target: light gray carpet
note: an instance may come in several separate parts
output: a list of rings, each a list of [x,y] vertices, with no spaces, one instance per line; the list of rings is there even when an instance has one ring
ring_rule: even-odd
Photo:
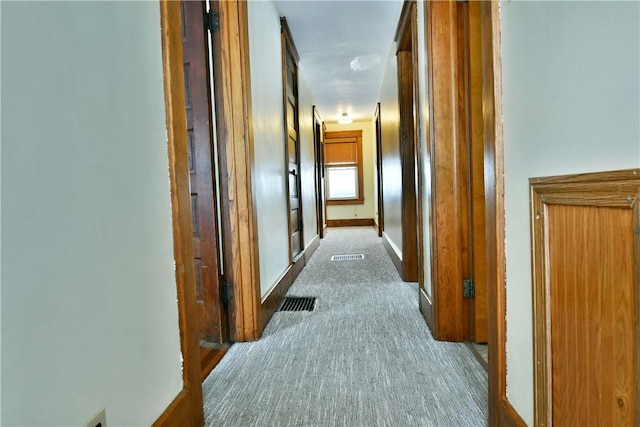
[[[235,344],[203,384],[206,425],[211,426],[482,426],[487,424],[487,375],[465,344],[436,342],[432,337],[418,309],[418,289],[416,283],[406,283],[401,280],[374,228],[332,228],[290,290],[288,296],[316,296],[317,300],[315,312],[276,312],[259,342]],[[331,262],[331,254],[364,253],[365,260]]]

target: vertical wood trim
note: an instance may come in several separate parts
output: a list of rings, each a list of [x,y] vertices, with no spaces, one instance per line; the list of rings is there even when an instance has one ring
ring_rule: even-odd
[[[288,25],[285,18],[281,18],[281,67],[282,77],[283,99],[283,115],[284,143],[285,159],[284,157],[285,173],[284,180],[286,200],[287,224],[288,246],[288,257],[290,265],[293,264],[294,259],[291,228],[291,204],[289,178],[289,151],[288,146],[289,142],[288,119],[288,111],[287,107],[289,102],[287,92],[287,57],[289,49],[288,43],[289,37],[289,32]]]
[[[316,231],[320,239],[324,237],[324,204],[323,189],[324,171],[323,142],[322,121],[317,106],[312,106],[312,122],[314,138],[314,165],[316,201]]]
[[[488,307],[488,329],[489,387],[488,399],[489,413],[489,425],[495,426],[501,425],[501,409],[508,403],[506,395],[506,323],[505,276],[504,181],[503,148],[504,144],[501,119],[502,115],[502,83],[500,46],[499,3],[494,1],[480,3],[481,11],[482,91],[482,100],[485,147],[484,152],[485,216],[486,224],[486,276]]]
[[[417,51],[416,4],[412,0],[404,3],[397,36],[399,51],[397,52],[398,70],[400,128],[400,152],[402,171],[402,280],[415,282],[419,281],[419,229],[418,218],[416,168],[417,128],[416,124],[417,80],[416,63],[418,58],[414,56]]]
[[[636,232],[634,238],[634,276],[633,280],[635,288],[635,296],[633,301],[635,313],[635,332],[634,336],[635,352],[633,363],[635,363],[635,384],[634,388],[635,396],[635,409],[634,414],[636,424],[640,423],[640,328],[638,325],[638,319],[640,319],[640,292],[637,291],[640,289],[640,233]],[[639,202],[640,194],[636,193],[635,200],[633,207],[633,226],[636,231],[640,229],[640,204]]]
[[[419,85],[420,87],[419,74],[419,57],[417,3],[413,3],[411,10],[412,73],[413,77],[413,116],[414,136],[413,145],[414,151],[413,155],[415,168],[414,172],[415,188],[414,200],[416,215],[415,219],[416,249],[416,281],[420,284],[424,285],[424,246],[423,241],[424,237],[423,222],[423,205],[422,200],[424,193],[423,173],[421,173],[423,166],[423,157],[422,152],[427,148],[422,146],[420,137],[421,131],[419,122],[421,103]]]
[[[465,320],[469,317],[465,312],[469,302],[464,302],[462,295],[463,252],[467,249],[462,238],[463,229],[461,215],[465,212],[461,203],[467,196],[459,194],[460,180],[463,179],[460,154],[464,120],[460,117],[459,100],[460,94],[459,89],[460,77],[458,46],[458,22],[457,5],[455,1],[444,1],[440,2],[427,2],[428,20],[429,71],[433,113],[431,117],[430,127],[432,134],[431,145],[433,214],[432,219],[433,226],[432,237],[436,250],[432,251],[433,261],[433,293],[435,336],[438,340],[459,341],[468,339],[469,325]]]
[[[457,38],[456,49],[457,53],[455,66],[457,70],[456,92],[457,91],[455,123],[455,180],[457,181],[459,222],[460,258],[461,281],[457,287],[461,287],[462,279],[472,279],[472,242],[471,238],[472,228],[471,197],[471,156],[470,119],[469,42],[469,35],[468,2],[456,2]],[[467,341],[472,340],[473,310],[473,298],[464,298],[461,293],[461,303],[462,322],[459,327],[462,340]]]
[[[378,236],[382,238],[384,230],[384,213],[383,190],[383,183],[382,140],[382,133],[381,110],[381,105],[378,101],[374,115],[376,146],[376,159],[377,171],[376,175],[378,191],[377,196],[378,222]]]
[[[469,65],[468,75],[469,89],[468,93],[469,101],[469,129],[471,160],[470,164],[471,184],[471,190],[472,270],[475,283],[475,298],[473,302],[473,314],[474,320],[473,339],[478,342],[487,342],[487,299],[485,254],[486,250],[486,236],[484,177],[484,131],[482,105],[482,51],[480,2],[468,2],[469,24],[468,40],[469,46]]]
[[[220,95],[219,101],[221,108],[217,108],[220,155],[221,182],[223,211],[225,211],[223,233],[225,245],[224,257],[226,278],[233,287],[231,341],[248,341],[258,339],[262,332],[258,248],[256,228],[257,221],[254,209],[254,195],[252,189],[253,147],[249,53],[247,2],[238,0],[214,2],[220,14],[220,56],[216,67],[219,71],[219,85],[216,93]]]
[[[167,129],[173,236],[181,349],[183,360],[183,390],[174,402],[158,420],[157,425],[175,425],[174,413],[183,418],[190,418],[189,426],[201,426],[204,422],[199,353],[195,277],[193,254],[188,158],[187,153],[187,133],[184,86],[181,17],[180,2],[160,1],[160,8],[164,83]],[[188,399],[188,405],[180,402]],[[174,408],[184,408],[175,412]]]

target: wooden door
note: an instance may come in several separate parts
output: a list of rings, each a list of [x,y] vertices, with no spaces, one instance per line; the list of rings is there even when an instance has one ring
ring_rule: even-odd
[[[298,86],[297,75],[298,71],[297,60],[287,26],[283,19],[283,73],[285,112],[285,149],[287,161],[288,179],[288,192],[290,239],[290,256],[292,260],[303,250],[302,212],[300,190],[301,186],[299,161],[298,110]]]
[[[535,378],[535,422],[537,426],[638,426],[638,337],[638,286],[640,227],[640,209],[637,201],[640,189],[640,170],[624,171],[531,179],[533,247]]]
[[[187,113],[188,153],[191,198],[194,260],[196,276],[197,304],[200,335],[200,340],[212,343],[221,343],[225,341],[226,317],[225,310],[220,298],[221,278],[219,260],[218,217],[215,188],[215,177],[213,163],[213,131],[208,61],[207,35],[204,26],[205,7],[202,1],[182,1],[185,97]]]

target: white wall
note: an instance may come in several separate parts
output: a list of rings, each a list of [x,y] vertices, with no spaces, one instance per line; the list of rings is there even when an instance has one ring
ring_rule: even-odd
[[[376,200],[374,192],[374,183],[375,141],[374,126],[371,121],[359,121],[347,125],[343,125],[336,123],[326,123],[326,132],[343,131],[362,130],[363,181],[364,199],[364,204],[344,205],[331,205],[327,206],[327,219],[331,220],[338,219],[374,219],[376,211]]]
[[[258,220],[261,292],[264,297],[289,265],[289,242],[286,182],[285,148],[281,54],[280,17],[273,3],[269,1],[248,1],[252,107],[254,146],[254,158],[253,181],[256,204],[255,208]]]
[[[527,423],[533,424],[533,372],[531,274],[528,177],[640,167],[640,81],[639,2],[530,2],[510,1],[501,4],[502,58],[503,75],[507,293],[507,391],[510,402]]]
[[[264,298],[289,266],[289,240],[287,202],[288,169],[285,163],[285,146],[281,54],[281,32],[280,15],[272,1],[249,1],[248,5],[253,129],[254,141],[254,158],[253,181],[258,221],[261,293]],[[304,245],[308,244],[317,233],[315,204],[312,109],[314,101],[304,77],[299,72],[299,125]]]
[[[311,91],[303,75],[300,71],[298,76],[299,86],[299,121],[300,155],[301,189],[303,220],[303,234],[305,247],[318,235],[316,203],[315,164],[314,130],[313,121],[313,106],[315,102],[311,94]]]
[[[58,2],[54,3],[2,2],[1,48],[2,56],[2,308],[2,425],[78,426],[104,405],[110,426],[150,426],[183,387],[176,298],[158,4],[153,2]]]

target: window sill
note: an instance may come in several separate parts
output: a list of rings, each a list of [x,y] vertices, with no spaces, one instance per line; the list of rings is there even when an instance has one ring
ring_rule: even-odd
[[[360,205],[364,204],[364,198],[358,198],[356,199],[345,199],[327,200],[326,202],[328,206],[335,205]]]

